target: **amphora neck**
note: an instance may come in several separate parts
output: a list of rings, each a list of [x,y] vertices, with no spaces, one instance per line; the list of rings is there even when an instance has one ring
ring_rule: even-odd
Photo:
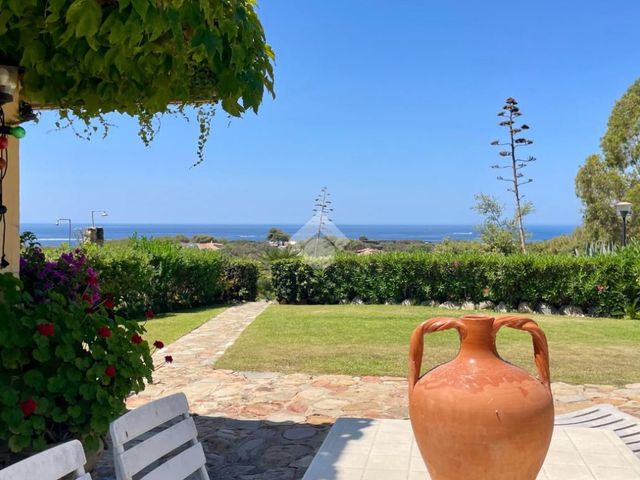
[[[467,315],[459,318],[461,325],[460,331],[461,337],[461,344],[459,356],[466,357],[485,356],[483,355],[497,356],[494,327],[494,317],[483,315]]]

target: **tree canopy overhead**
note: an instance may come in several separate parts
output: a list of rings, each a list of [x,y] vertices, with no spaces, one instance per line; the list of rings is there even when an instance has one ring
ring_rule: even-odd
[[[220,105],[229,115],[238,116],[248,110],[258,111],[265,89],[273,95],[273,52],[266,43],[264,31],[256,13],[254,0],[0,0],[0,64],[20,66],[22,86],[21,97],[36,107],[60,109],[62,119],[77,117],[88,126],[96,118],[104,123],[103,115],[110,112],[124,113],[139,117],[142,139],[147,142],[154,133],[152,123],[156,114],[173,113],[188,105]],[[201,108],[201,130],[208,127],[206,110]]]

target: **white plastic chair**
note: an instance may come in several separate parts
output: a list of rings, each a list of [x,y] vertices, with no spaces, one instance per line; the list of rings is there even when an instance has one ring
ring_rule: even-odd
[[[74,474],[71,478],[74,480],[91,480],[90,474],[85,473],[84,466],[86,462],[84,450],[80,441],[76,440],[72,440],[61,445],[46,450],[10,466],[0,470],[0,480],[21,480],[25,479],[44,480],[58,480],[70,474]]]
[[[201,480],[209,480],[206,468],[206,461],[202,445],[197,439],[197,431],[194,421],[190,416],[186,396],[181,392],[149,403],[125,414],[110,424],[110,433],[113,445],[116,476],[118,480],[132,480],[133,476],[147,468],[162,457],[187,444],[188,448],[180,452],[147,473],[140,480],[182,480],[196,473]],[[163,424],[176,419],[180,421],[156,433],[151,431]],[[144,434],[148,434],[143,440],[125,449],[126,444]]]

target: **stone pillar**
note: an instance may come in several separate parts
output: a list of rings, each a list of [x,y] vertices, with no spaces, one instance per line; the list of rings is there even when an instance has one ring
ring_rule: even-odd
[[[19,194],[19,140],[12,136],[8,136],[9,143],[8,150],[8,165],[7,174],[3,182],[3,201],[7,209],[5,220],[7,225],[5,249],[9,266],[5,269],[0,270],[0,273],[10,272],[17,275],[19,271],[20,245],[19,239],[20,227]],[[19,98],[19,87],[13,93],[14,102],[3,105],[5,116],[5,121],[9,124],[17,118]],[[18,72],[16,67],[1,66],[9,71],[12,78],[17,85]],[[2,241],[0,236],[0,248]]]

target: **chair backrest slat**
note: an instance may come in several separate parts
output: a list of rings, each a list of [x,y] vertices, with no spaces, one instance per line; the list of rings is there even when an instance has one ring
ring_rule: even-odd
[[[185,450],[178,455],[172,458],[144,476],[141,480],[183,480],[200,469],[204,465],[206,461],[202,447],[203,446],[199,443]]]
[[[197,431],[194,421],[189,415],[188,403],[186,397],[182,392],[152,402],[127,413],[113,422],[109,428],[112,439],[117,480],[132,480],[133,476],[142,472],[144,476],[139,480],[181,480],[198,471],[201,480],[210,480],[206,471],[206,460],[202,446],[197,439]],[[180,451],[159,465],[155,464],[165,456],[171,456],[173,451]],[[158,427],[173,420],[179,421],[159,431]],[[136,442],[126,445],[137,438]]]
[[[0,471],[0,480],[14,480],[23,479],[46,480],[57,480],[69,474],[73,473],[77,474],[71,478],[82,480],[91,480],[90,475],[84,473],[84,465],[86,461],[84,450],[81,443],[77,440],[73,440],[46,450],[8,467]]]
[[[188,403],[186,397],[183,393],[177,393],[156,401],[151,402],[136,409],[124,415],[113,422],[110,427],[110,432],[113,442],[119,444],[124,444],[151,430],[156,427],[182,414],[188,413]]]
[[[190,417],[182,421],[132,447],[124,452],[121,457],[122,459],[123,469],[126,474],[133,476],[155,461],[182,445],[192,440],[197,441],[197,431],[193,419]]]

